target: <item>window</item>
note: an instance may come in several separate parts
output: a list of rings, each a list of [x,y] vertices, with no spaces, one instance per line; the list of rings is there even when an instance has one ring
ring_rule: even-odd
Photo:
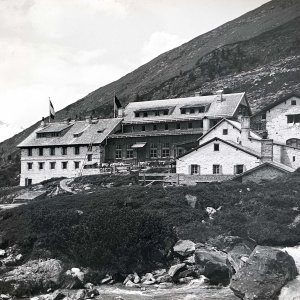
[[[93,157],[93,154],[88,154],[87,159],[88,161],[92,161]]]
[[[27,181],[27,186],[33,185],[32,184],[32,179],[28,178]]]
[[[27,163],[27,169],[29,170],[33,169],[32,168],[33,163],[31,162],[29,163]]]
[[[74,164],[75,169],[79,169],[80,165],[80,162],[79,161],[75,161]]]
[[[126,152],[126,158],[133,158],[134,157],[133,154],[133,149],[127,149]]]
[[[150,147],[150,158],[157,158],[157,144],[151,144]]]
[[[68,162],[62,162],[62,169],[67,169]]]
[[[62,154],[63,155],[67,155],[67,147],[62,147],[61,155]]]
[[[50,162],[50,169],[55,169],[56,163],[54,162]]]
[[[300,114],[296,114],[294,115],[287,115],[287,123],[290,124],[296,124],[294,123],[299,124],[300,122]]]
[[[146,129],[144,124],[143,126],[142,124],[141,131],[145,131]]]
[[[55,155],[55,147],[51,147],[50,150],[50,154],[51,156]]]
[[[160,112],[159,111],[155,111],[155,116],[159,116],[160,114]]]
[[[221,170],[220,165],[213,165],[213,174],[220,174],[221,173],[220,170],[220,168]]]
[[[214,151],[219,151],[219,145],[220,144],[216,143],[214,145]]]
[[[228,135],[228,129],[223,129],[223,135]]]
[[[38,148],[38,150],[39,156],[43,156],[43,148]]]
[[[144,112],[143,115],[143,117],[148,117],[148,112]]]
[[[168,143],[164,143],[162,146],[162,158],[166,158],[170,156],[170,144]]]
[[[200,108],[199,106],[199,113],[204,113],[205,111],[205,106],[201,106]]]
[[[166,131],[167,130],[169,129],[169,125],[167,124],[166,123],[164,127]]]
[[[291,100],[291,105],[296,105],[297,104],[296,100]]]
[[[296,148],[300,148],[300,139],[294,138],[287,140],[286,143],[288,145]]]
[[[184,108],[181,109],[181,114],[186,114],[186,109]]]
[[[40,162],[38,163],[39,167],[39,171],[40,170],[44,169],[44,162]]]
[[[164,110],[163,113],[163,115],[168,115],[169,111],[168,113],[168,110]]]
[[[261,116],[262,121],[263,120],[266,120],[266,113],[263,113]]]
[[[194,108],[190,108],[190,114],[194,114],[195,113],[195,109]]]
[[[135,112],[135,117],[138,117],[136,118],[140,117],[140,113],[139,112]]]
[[[182,148],[178,148],[177,151],[177,155],[179,156],[183,154],[183,149]]]
[[[117,159],[121,159],[122,157],[122,149],[121,145],[116,145],[115,154],[115,158]]]
[[[153,126],[153,131],[156,131],[157,129],[157,125],[155,123]]]
[[[176,129],[181,129],[181,123],[176,123]]]
[[[32,148],[28,148],[28,156],[32,156]]]
[[[193,123],[189,122],[188,124],[188,128],[191,129],[193,128]]]
[[[296,160],[296,157],[294,155],[293,157],[293,162],[297,161]]]
[[[200,173],[200,166],[195,164],[192,164],[191,167],[191,175],[199,175]]]
[[[80,147],[78,146],[77,145],[74,149],[74,151],[75,155],[79,155],[80,153]]]
[[[235,174],[242,174],[244,171],[244,165],[242,164],[238,164],[240,165],[236,165],[235,168]]]

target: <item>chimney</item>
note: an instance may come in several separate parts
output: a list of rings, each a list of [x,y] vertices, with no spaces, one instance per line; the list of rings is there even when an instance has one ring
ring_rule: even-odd
[[[241,119],[241,144],[245,143],[249,140],[250,134],[250,117],[246,116],[242,116]]]
[[[45,127],[46,126],[44,117],[43,116],[41,122],[40,127]]]
[[[200,92],[195,92],[194,96],[197,97],[201,96],[200,95]]]
[[[71,120],[71,118],[66,118],[66,120],[65,118],[63,122],[66,124],[69,124]]]
[[[273,140],[271,139],[263,139],[261,142],[261,158],[262,162],[272,161],[273,159]]]
[[[204,117],[203,120],[203,135],[207,133],[210,127],[210,120],[206,117]]]
[[[223,93],[224,93],[223,89],[221,90],[216,91],[217,101],[219,101],[220,102],[225,100],[223,97]]]
[[[122,107],[120,108],[118,108],[117,115],[118,118],[123,118],[124,114],[124,108]]]
[[[85,117],[86,123],[91,124],[92,122],[91,116],[89,115]]]

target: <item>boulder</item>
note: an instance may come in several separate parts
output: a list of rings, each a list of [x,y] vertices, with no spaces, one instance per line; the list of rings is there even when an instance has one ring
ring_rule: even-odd
[[[127,287],[139,287],[139,285],[135,283],[130,280],[128,280],[125,285]]]
[[[151,285],[155,283],[156,281],[156,279],[154,277],[152,273],[146,273],[141,279],[141,283],[144,285]]]
[[[141,280],[139,276],[136,272],[134,272],[133,277],[133,282],[136,284],[140,282]]]
[[[6,253],[6,251],[2,249],[0,249],[0,257],[4,257]]]
[[[61,300],[65,298],[66,296],[62,291],[58,290],[56,290],[56,291],[52,293],[51,298],[53,300]]]
[[[175,245],[173,248],[173,251],[177,254],[184,257],[192,255],[195,251],[195,243],[189,240],[179,240]]]
[[[195,277],[192,277],[188,276],[190,277],[179,278],[178,283],[182,284],[186,284],[191,282],[194,278]]]
[[[41,292],[46,292],[50,288],[57,288],[60,283],[60,276],[63,270],[61,261],[53,259],[47,260],[35,260],[29,261],[23,265],[19,266],[12,270],[2,275],[0,281],[0,289],[2,293],[7,293],[13,296],[20,297],[38,293]]]
[[[283,286],[289,281],[293,279],[297,276],[297,271],[295,263],[292,257],[285,252],[279,250],[271,247],[263,246],[257,246],[250,256],[246,264],[233,276],[230,287],[236,296],[242,299],[252,300],[253,299],[267,300],[276,299],[277,294],[278,294]]]
[[[187,204],[193,208],[197,207],[196,206],[197,201],[197,197],[192,195],[187,194],[185,197]]]
[[[198,268],[199,274],[203,275],[208,278],[212,284],[217,284],[228,285],[230,281],[231,276],[233,272],[232,267],[227,265],[227,257],[226,253],[212,249],[213,248],[208,248],[202,247],[204,248],[197,249],[195,253],[195,260],[197,268]]]
[[[166,274],[162,275],[156,278],[156,282],[160,284],[163,283],[171,282],[173,281],[171,276],[169,274]]]
[[[174,277],[178,271],[183,269],[183,267],[184,269],[186,265],[185,263],[182,263],[178,264],[171,266],[168,272],[169,276]]]
[[[107,274],[106,273],[105,279],[104,277],[101,281],[101,284],[106,284],[110,283],[113,279],[111,275]]]

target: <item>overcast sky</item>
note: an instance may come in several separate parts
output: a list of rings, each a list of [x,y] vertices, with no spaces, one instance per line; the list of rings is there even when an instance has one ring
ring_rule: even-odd
[[[48,98],[50,95],[56,111],[84,96],[95,89],[119,78],[160,54],[245,13],[267,2],[267,0],[0,0],[0,121],[20,126],[27,127],[48,114]]]

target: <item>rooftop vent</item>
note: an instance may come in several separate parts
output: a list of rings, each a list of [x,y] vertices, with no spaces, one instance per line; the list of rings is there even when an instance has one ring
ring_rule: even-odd
[[[195,92],[195,97],[199,97],[200,96],[200,92]]]
[[[220,102],[225,100],[223,97],[224,90],[223,89],[221,90],[216,91],[217,101],[221,101]]]

